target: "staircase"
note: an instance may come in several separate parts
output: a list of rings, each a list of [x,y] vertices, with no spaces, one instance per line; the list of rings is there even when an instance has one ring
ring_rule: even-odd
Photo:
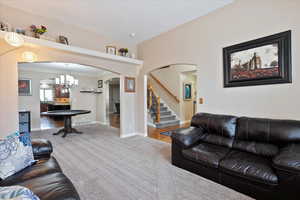
[[[148,86],[148,108],[149,114],[150,114],[156,128],[164,128],[172,126],[176,126],[180,124],[180,120],[178,120],[174,114],[170,110],[165,103],[162,103],[160,97],[157,95],[156,95],[151,86]]]

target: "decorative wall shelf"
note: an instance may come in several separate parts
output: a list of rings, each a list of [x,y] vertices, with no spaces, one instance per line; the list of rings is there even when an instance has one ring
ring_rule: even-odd
[[[84,93],[97,94],[101,94],[104,92],[93,91],[84,90],[80,91],[80,93]]]

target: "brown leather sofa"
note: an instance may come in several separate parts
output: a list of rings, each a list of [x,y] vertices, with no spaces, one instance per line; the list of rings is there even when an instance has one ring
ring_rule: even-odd
[[[28,188],[32,191],[42,200],[81,200],[76,190],[71,182],[63,173],[58,163],[54,157],[51,157],[52,149],[53,151],[50,141],[40,139],[38,140],[32,140],[32,142],[34,157],[39,161],[32,166],[28,167],[14,175],[0,181],[0,186],[5,186],[20,185]]]
[[[300,198],[300,121],[266,119],[217,115],[205,113],[200,113],[193,116],[190,128],[180,129],[173,132],[172,137],[172,163],[177,166],[197,174],[257,199],[268,200],[295,200]]]

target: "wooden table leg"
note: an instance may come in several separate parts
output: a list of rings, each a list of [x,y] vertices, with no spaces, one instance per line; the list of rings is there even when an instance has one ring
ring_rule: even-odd
[[[84,132],[81,132],[74,128],[72,128],[72,133],[81,134]]]
[[[83,133],[74,128],[72,128],[72,122],[71,117],[73,116],[65,116],[64,129],[63,133],[64,131],[64,133],[62,137],[66,137],[67,135],[72,133],[77,134],[81,134]]]
[[[68,135],[66,134],[72,133],[72,123],[71,116],[65,116],[64,123],[64,133],[62,137],[66,137]]]

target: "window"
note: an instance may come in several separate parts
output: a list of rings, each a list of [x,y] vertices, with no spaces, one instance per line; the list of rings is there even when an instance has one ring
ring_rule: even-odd
[[[44,102],[47,101],[53,101],[53,89],[40,89],[40,101]]]

